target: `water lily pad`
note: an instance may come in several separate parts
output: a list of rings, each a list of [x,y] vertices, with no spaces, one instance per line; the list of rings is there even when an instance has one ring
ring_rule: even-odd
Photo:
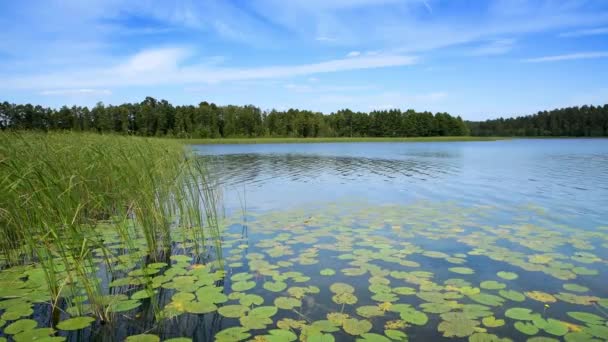
[[[335,270],[334,270],[330,268],[326,268],[319,271],[320,275],[327,276],[331,276],[335,274],[336,273]]]
[[[355,336],[364,334],[371,330],[372,325],[369,321],[365,320],[360,320],[352,318],[344,320],[343,324],[343,328],[345,332],[351,335],[355,335]]]
[[[132,300],[122,300],[115,302],[114,302],[109,306],[108,311],[111,312],[124,312],[132,310],[140,306],[141,302],[138,300],[130,299]]]
[[[244,306],[248,307],[252,305],[260,305],[264,302],[264,298],[258,295],[252,294],[245,294],[239,298],[239,303]]]
[[[244,272],[240,272],[242,273],[237,273],[231,276],[231,281],[236,282],[245,281],[249,280],[254,277],[253,276],[252,274]]]
[[[91,325],[95,320],[94,318],[90,317],[75,317],[60,322],[57,324],[57,328],[61,330],[68,330],[66,331],[78,330],[83,329]]]
[[[241,292],[249,290],[255,287],[256,286],[256,282],[254,281],[237,281],[239,282],[232,283],[232,290],[234,291]]]
[[[542,329],[546,332],[552,335],[558,336],[562,336],[569,332],[568,324],[567,326],[564,322],[550,318],[546,321],[548,322]]]
[[[273,316],[278,312],[278,308],[274,306],[261,306],[253,309],[248,313],[249,316],[264,317],[268,318]]]
[[[585,292],[589,291],[589,288],[577,284],[567,283],[565,284],[563,284],[563,288],[569,291],[576,292]]]
[[[553,303],[557,301],[557,300],[553,295],[540,291],[530,291],[524,293],[526,296],[537,301],[545,303]]]
[[[185,304],[184,308],[186,312],[194,314],[204,314],[216,311],[217,310],[217,306],[215,304],[208,302],[192,301],[194,302],[189,302]]]
[[[409,339],[408,338],[407,334],[401,331],[397,330],[390,329],[386,329],[385,331],[384,329],[384,334],[392,340],[397,341],[406,341]]]
[[[309,342],[334,342],[335,340],[334,336],[332,334],[320,333],[315,333],[313,334],[307,335],[306,341]]]
[[[592,313],[584,312],[567,312],[568,316],[569,316],[579,321],[581,321],[585,323],[592,324],[600,325],[604,323],[605,319],[602,317],[598,315]]]
[[[511,308],[505,311],[505,316],[516,320],[520,320],[529,321],[533,319],[533,314],[531,309],[525,308],[519,308],[515,307],[517,308]]]
[[[248,330],[242,327],[231,327],[218,332],[215,336],[216,341],[221,342],[231,342],[245,340],[252,336],[248,331]]]
[[[351,293],[346,292],[344,293],[339,293],[333,296],[332,297],[332,301],[333,301],[337,304],[346,304],[351,305],[356,304],[358,300],[356,296],[355,295]]]
[[[355,289],[350,285],[343,283],[335,283],[330,286],[330,291],[336,294],[347,293],[354,293]]]
[[[519,322],[515,322],[514,327],[519,331],[527,335],[536,335],[539,331],[539,330],[536,326],[531,323],[523,322],[521,321],[517,321]]]
[[[388,338],[382,335],[373,333],[366,333],[361,335],[361,338],[357,338],[356,341],[367,342],[391,342],[391,339]]]
[[[465,314],[457,312],[451,312],[440,315],[443,320],[437,327],[438,331],[442,332],[444,337],[464,337],[468,336],[472,334],[476,331],[476,327],[480,324],[479,321],[473,320],[468,318]]]
[[[518,278],[518,276],[517,274],[513,272],[499,271],[498,273],[497,271],[497,276],[503,279],[508,280],[514,280]]]
[[[505,323],[505,321],[501,319],[497,319],[493,316],[488,316],[490,317],[484,317],[482,320],[483,325],[491,328],[503,326]]]
[[[512,301],[519,302],[523,302],[525,299],[525,295],[520,292],[512,290],[499,290],[499,295],[503,297]]]
[[[467,275],[474,274],[474,270],[470,268],[464,267],[454,267],[447,269],[450,271],[458,274]]]
[[[470,299],[481,304],[493,306],[499,306],[503,304],[504,302],[504,298],[498,296],[485,293],[480,293],[473,295],[469,296]]]
[[[219,308],[218,311],[222,316],[232,318],[238,318],[244,315],[249,309],[246,307],[242,305],[226,305]]]
[[[269,291],[274,292],[279,292],[283,291],[287,288],[287,284],[285,282],[277,281],[276,282],[268,281],[263,284],[263,288]]]
[[[506,284],[495,281],[484,281],[480,283],[480,287],[483,289],[492,290],[498,290],[506,288]]]
[[[357,307],[356,311],[359,315],[366,318],[370,318],[376,316],[384,316],[384,311],[378,306],[374,306],[369,305],[365,306]]]
[[[150,334],[138,334],[140,335],[136,335],[128,336],[125,341],[128,342],[160,342],[160,338],[156,335]]]
[[[279,308],[280,309],[290,310],[296,307],[300,307],[302,304],[301,300],[295,298],[287,297],[277,297],[274,301],[275,306]]]
[[[29,319],[22,319],[12,323],[5,328],[3,332],[6,334],[12,335],[25,331],[31,330],[37,327],[37,322],[33,320]]]

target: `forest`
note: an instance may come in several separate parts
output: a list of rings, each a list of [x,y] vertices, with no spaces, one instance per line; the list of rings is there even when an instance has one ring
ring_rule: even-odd
[[[330,114],[296,109],[264,111],[254,105],[238,106],[233,105],[219,106],[213,103],[202,102],[197,106],[190,105],[174,106],[167,101],[148,97],[140,103],[127,103],[116,106],[99,103],[91,108],[79,106],[66,106],[56,109],[29,104],[19,105],[6,102],[0,103],[0,130],[26,130],[49,131],[65,130],[145,136],[161,136],[181,138],[287,137],[416,137],[451,136],[608,136],[608,105],[572,107],[539,112],[533,115],[479,121],[465,121],[460,117],[445,113],[417,112],[413,110],[402,111],[398,109],[372,111],[368,113],[344,109]]]
[[[11,104],[7,102],[0,104],[0,129],[49,131],[62,130],[84,131],[104,133],[116,133],[143,136],[164,136],[182,138],[274,137],[386,137],[425,136],[461,136],[470,134],[463,119],[444,113],[438,113],[392,110],[373,111],[369,113],[356,112],[346,109],[328,115],[307,110],[290,109],[285,111],[263,111],[259,108],[251,105],[241,106],[218,106],[212,103],[202,102],[197,106],[174,106],[166,101],[148,97],[140,103],[132,103],[115,106],[99,103],[92,108],[76,106],[70,107],[64,106],[57,110],[40,106]]]
[[[472,136],[527,136],[531,137],[540,136],[560,136],[591,137],[608,136],[608,104],[602,106],[592,106],[570,107],[539,112],[533,115],[515,117],[511,118],[502,118],[477,122],[467,122]]]

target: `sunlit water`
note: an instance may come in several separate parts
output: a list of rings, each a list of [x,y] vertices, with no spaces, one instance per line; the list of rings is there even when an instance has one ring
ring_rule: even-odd
[[[608,202],[608,139],[550,140],[509,140],[490,142],[372,143],[220,145],[194,146],[196,152],[212,160],[211,172],[218,177],[225,191],[225,205],[229,208],[241,208],[245,203],[248,210],[268,210],[294,208],[306,204],[358,199],[375,204],[392,203],[406,204],[420,199],[438,202],[452,201],[465,206],[480,204],[509,209],[524,204],[531,204],[559,214],[571,217],[571,224],[589,227],[606,223]]]

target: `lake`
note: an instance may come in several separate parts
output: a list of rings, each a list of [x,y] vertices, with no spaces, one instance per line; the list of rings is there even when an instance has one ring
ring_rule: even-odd
[[[523,140],[484,142],[267,144],[255,145],[202,145],[192,147],[207,163],[210,173],[223,189],[223,201],[231,238],[224,250],[232,279],[227,279],[223,287],[262,297],[265,305],[280,307],[277,314],[260,326],[236,318],[226,319],[219,329],[234,327],[229,333],[266,334],[268,341],[278,326],[315,341],[360,339],[367,341],[403,340],[406,333],[410,340],[470,339],[476,341],[496,341],[498,337],[516,340],[604,340],[608,338],[608,264],[608,139],[569,139]]]
[[[486,142],[347,143],[192,146],[183,164],[168,163],[174,172],[164,173],[146,188],[155,194],[165,187],[165,196],[151,195],[139,203],[170,208],[165,211],[125,211],[120,215],[97,218],[79,226],[75,237],[53,238],[50,244],[32,242],[42,256],[12,267],[0,266],[0,341],[190,341],[321,342],[461,341],[481,342],[514,341],[608,341],[608,140],[594,139],[515,140]],[[126,179],[138,185],[139,170],[163,161],[154,157]],[[162,140],[155,141],[158,154],[168,153]],[[49,295],[49,284],[58,284],[57,295]],[[183,156],[182,145],[173,146],[174,155]],[[122,163],[115,163],[114,176],[122,174]],[[160,224],[143,226],[152,215]],[[125,161],[132,159],[132,153],[124,153]],[[39,173],[51,162],[40,164]],[[207,170],[200,173],[198,160]],[[221,196],[216,200],[213,184]],[[128,193],[138,193],[135,185]],[[162,247],[149,247],[162,241]]]

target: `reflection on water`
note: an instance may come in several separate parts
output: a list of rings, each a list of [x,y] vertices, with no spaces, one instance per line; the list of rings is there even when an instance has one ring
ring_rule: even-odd
[[[208,159],[211,171],[225,187],[227,206],[238,207],[239,201],[246,197],[249,208],[265,210],[291,208],[305,204],[356,198],[375,203],[409,203],[416,200],[455,201],[464,205],[486,204],[507,208],[529,203],[578,218],[577,224],[588,227],[605,219],[608,202],[608,140],[597,139],[571,140],[520,140],[489,142],[411,143],[371,143],[195,146],[195,150],[204,158]]]

